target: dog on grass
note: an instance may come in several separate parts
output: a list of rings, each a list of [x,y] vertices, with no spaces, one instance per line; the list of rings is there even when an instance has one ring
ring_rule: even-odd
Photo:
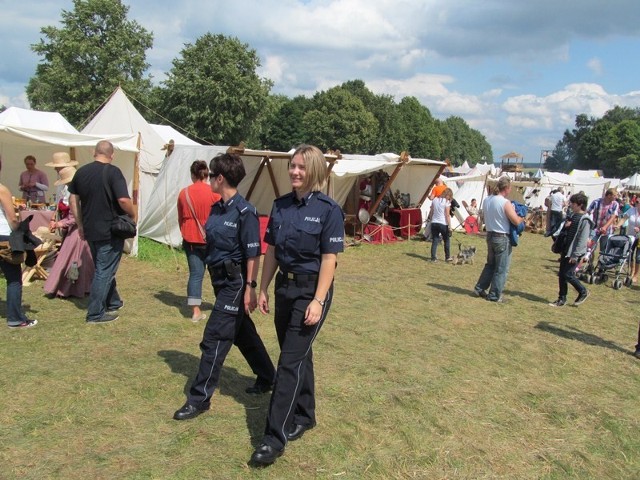
[[[462,244],[459,244],[459,251],[453,262],[454,265],[474,264],[474,259],[476,252],[476,246],[471,246],[463,248]]]

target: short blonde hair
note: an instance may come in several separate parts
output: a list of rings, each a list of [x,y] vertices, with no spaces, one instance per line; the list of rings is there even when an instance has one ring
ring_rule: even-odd
[[[299,154],[303,158],[305,166],[305,177],[303,187],[303,191],[321,191],[325,188],[327,180],[327,169],[326,160],[323,153],[317,147],[310,145],[302,144],[295,149],[292,158]]]

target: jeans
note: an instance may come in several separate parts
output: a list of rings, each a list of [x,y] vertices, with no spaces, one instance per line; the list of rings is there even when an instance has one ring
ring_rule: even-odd
[[[447,225],[443,224],[436,223],[432,223],[431,226],[432,235],[431,256],[431,260],[436,260],[436,256],[437,248],[440,242],[441,237],[444,241],[445,258],[448,259],[450,258],[450,239]]]
[[[475,288],[476,292],[484,291],[491,286],[486,299],[493,301],[498,301],[502,295],[509,269],[512,250],[508,235],[496,234],[492,232],[487,232],[487,260]]]
[[[576,276],[576,264],[569,263],[570,258],[563,256],[560,263],[560,267],[558,275],[559,279],[559,298],[565,300],[568,292],[568,284],[571,284],[579,294],[585,293],[586,289],[581,283]]]
[[[0,261],[0,267],[5,277],[7,285],[6,298],[6,310],[7,324],[11,326],[15,326],[19,325],[23,322],[28,320],[22,310],[22,272],[21,265],[15,265],[4,261]]]
[[[186,253],[189,271],[189,277],[187,287],[187,304],[190,306],[200,306],[202,302],[202,285],[205,272],[205,267],[206,245],[202,244],[194,244],[183,240],[183,248]]]
[[[116,284],[116,274],[122,255],[125,240],[117,237],[113,237],[109,240],[103,241],[88,241],[95,267],[95,271],[90,293],[88,309],[86,320],[91,321],[101,318],[107,310],[114,310],[121,307],[123,303],[117,291]]]

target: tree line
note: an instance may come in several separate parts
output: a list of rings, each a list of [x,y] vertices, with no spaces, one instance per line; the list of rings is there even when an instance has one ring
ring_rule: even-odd
[[[285,151],[302,142],[315,144],[322,149],[357,154],[408,151],[414,158],[447,159],[454,165],[493,158],[491,147],[482,134],[468,125],[464,119],[454,116],[441,120],[434,118],[429,110],[414,97],[404,97],[397,103],[392,96],[372,93],[362,80],[352,80],[309,97],[299,96],[292,98],[272,94],[273,82],[256,74],[261,63],[256,51],[235,37],[207,33],[183,48],[160,84],[154,87],[145,54],[153,45],[153,35],[136,22],[126,18],[129,8],[119,0],[73,0],[73,10],[62,10],[60,27],[46,26],[41,29],[42,39],[31,48],[41,59],[27,87],[27,97],[33,109],[58,111],[80,129],[118,85],[136,102],[144,117],[152,122],[177,124],[188,136],[202,143],[235,145],[244,142],[247,147]]]
[[[604,114],[602,118],[596,118],[581,114],[576,116],[574,129],[566,131],[545,163],[546,168],[553,171],[568,172],[575,168],[587,170],[595,169],[601,170],[606,177],[624,178],[640,171],[640,108],[633,108],[616,106]]]

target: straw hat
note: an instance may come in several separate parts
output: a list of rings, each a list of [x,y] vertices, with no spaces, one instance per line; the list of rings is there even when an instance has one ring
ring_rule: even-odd
[[[52,159],[53,161],[45,164],[46,166],[51,167],[72,167],[78,165],[78,161],[72,161],[68,153],[66,152],[57,152],[53,154]]]
[[[73,178],[76,171],[75,167],[68,166],[70,167],[63,167],[59,172],[60,179],[54,182],[54,185],[57,186],[69,183]]]

